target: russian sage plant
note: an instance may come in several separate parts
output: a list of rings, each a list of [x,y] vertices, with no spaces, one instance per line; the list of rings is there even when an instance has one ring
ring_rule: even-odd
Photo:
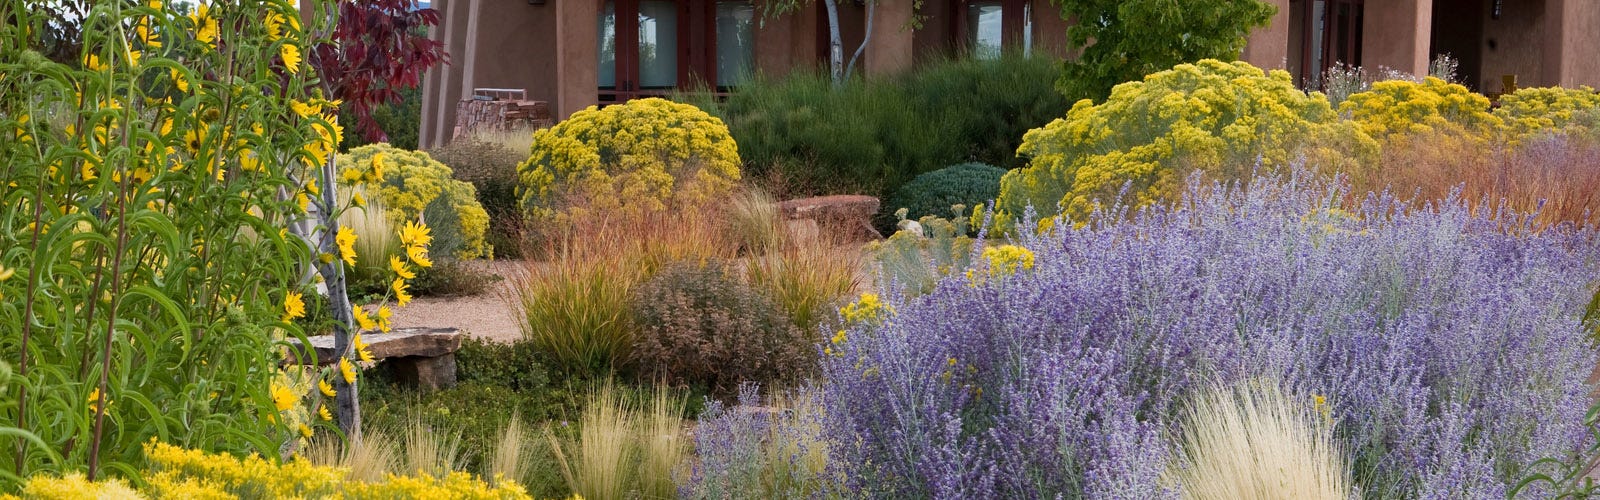
[[[952,273],[924,296],[890,288],[871,298],[884,313],[872,321],[851,321],[825,345],[821,397],[832,465],[844,471],[845,496],[899,498],[1144,498],[1178,496],[1180,486],[1161,481],[1185,401],[1211,383],[1232,384],[1255,377],[1282,380],[1292,394],[1316,396],[1300,403],[1333,421],[1335,441],[1347,454],[1355,490],[1367,498],[1500,498],[1538,457],[1569,456],[1588,446],[1586,377],[1597,359],[1580,323],[1599,255],[1592,230],[1564,227],[1535,231],[1530,215],[1452,200],[1420,206],[1380,193],[1355,204],[1339,182],[1294,177],[1258,179],[1241,188],[1190,182],[1183,205],[1104,215],[1009,242],[1019,249],[987,252],[970,273]],[[703,469],[736,458],[702,453]]]

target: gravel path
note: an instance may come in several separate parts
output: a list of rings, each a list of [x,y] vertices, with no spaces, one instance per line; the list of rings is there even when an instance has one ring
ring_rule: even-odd
[[[503,342],[512,342],[521,336],[513,307],[502,298],[510,290],[509,279],[502,279],[483,293],[473,296],[451,297],[424,297],[415,299],[405,307],[396,310],[393,322],[396,327],[415,327],[456,328],[473,336]],[[475,261],[468,264],[485,268],[490,272],[503,278],[509,277],[512,271],[522,265],[522,261],[508,260],[498,260],[493,262]]]

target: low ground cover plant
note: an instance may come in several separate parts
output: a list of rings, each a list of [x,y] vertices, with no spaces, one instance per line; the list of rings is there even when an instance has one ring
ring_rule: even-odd
[[[946,497],[1161,497],[1178,493],[1161,478],[1174,459],[1169,441],[1182,403],[1212,382],[1231,384],[1255,377],[1275,377],[1299,399],[1293,403],[1332,422],[1334,443],[1344,451],[1353,488],[1366,498],[1503,497],[1538,458],[1571,455],[1587,447],[1588,374],[1597,359],[1581,321],[1592,290],[1570,277],[1596,275],[1592,230],[1572,228],[1535,230],[1521,214],[1473,212],[1459,202],[1413,205],[1384,194],[1347,207],[1338,184],[1297,177],[1260,179],[1236,189],[1194,182],[1181,206],[1101,216],[1082,228],[1060,227],[1037,236],[1025,235],[978,262],[970,275],[952,274],[927,295],[912,297],[892,288],[845,309],[846,327],[827,343],[820,389],[829,465],[849,472],[837,489],[843,496]],[[700,455],[705,477],[745,466]]]
[[[427,498],[493,499],[532,499],[518,484],[507,482],[492,486],[467,473],[446,471],[387,474],[381,479],[368,481],[350,479],[351,470],[344,467],[315,465],[302,458],[279,463],[255,455],[243,458],[182,448],[153,441],[144,445],[144,454],[150,465],[140,471],[140,485],[137,489],[120,480],[90,481],[80,474],[32,476],[21,488],[22,499],[65,500],[88,498],[122,499],[213,498],[337,498],[360,499]],[[19,498],[0,494],[0,498]]]

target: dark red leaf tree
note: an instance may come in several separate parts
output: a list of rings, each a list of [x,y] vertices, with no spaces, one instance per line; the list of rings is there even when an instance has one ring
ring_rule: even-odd
[[[439,64],[447,64],[447,55],[441,42],[428,38],[427,30],[440,24],[439,12],[433,9],[418,9],[416,0],[356,0],[337,2],[337,23],[329,41],[313,48],[308,57],[322,79],[324,91],[344,103],[342,108],[350,110],[356,119],[354,130],[371,142],[388,141],[386,136],[370,114],[379,105],[397,103],[401,97],[401,91],[418,86],[427,70]]]

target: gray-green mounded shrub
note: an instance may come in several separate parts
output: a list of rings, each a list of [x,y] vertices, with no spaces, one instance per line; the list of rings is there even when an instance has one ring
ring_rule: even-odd
[[[951,207],[958,204],[977,209],[997,198],[999,192],[1000,180],[1007,170],[983,163],[963,163],[920,175],[897,189],[884,206],[885,211],[892,213],[902,208],[908,210],[904,217],[909,220],[916,220],[925,216],[952,217]]]

